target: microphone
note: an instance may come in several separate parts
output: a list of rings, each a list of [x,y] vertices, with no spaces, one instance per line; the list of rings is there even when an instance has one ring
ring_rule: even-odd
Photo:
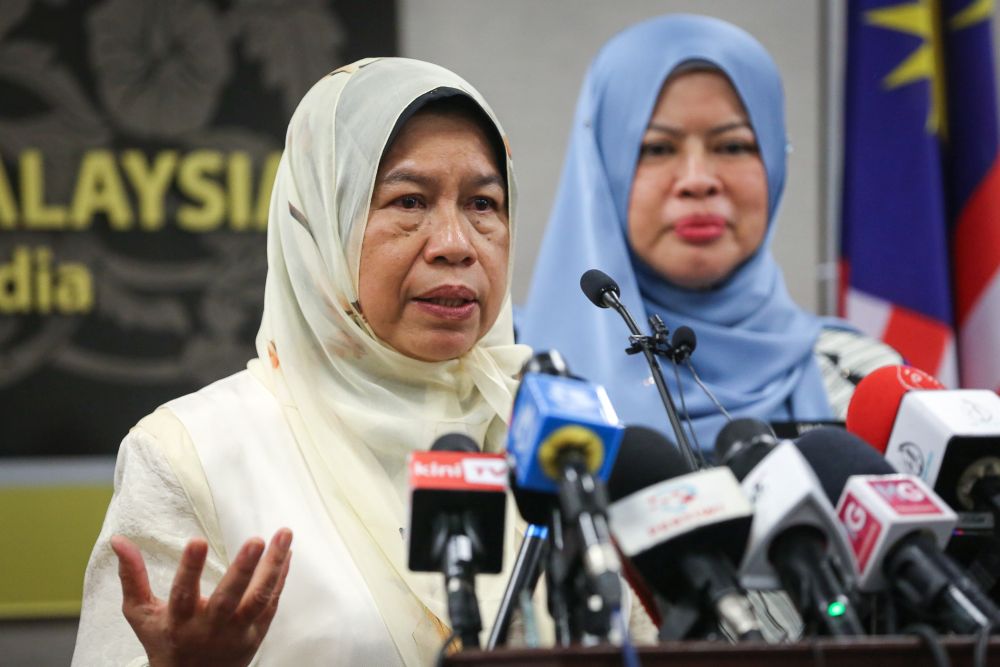
[[[673,352],[673,361],[677,363],[681,363],[689,359],[697,345],[696,337],[694,332],[690,327],[682,325],[675,330],[671,338],[671,345]]]
[[[617,283],[608,275],[597,269],[590,269],[583,273],[580,280],[581,289],[590,301],[600,308],[611,308],[618,310],[623,308],[619,300],[620,289]]]
[[[500,573],[502,565],[507,479],[507,463],[502,455],[481,453],[469,436],[453,433],[440,437],[428,452],[412,452],[408,458],[410,481],[410,513],[407,531],[408,568],[420,572],[443,572],[445,579],[449,617],[453,629],[462,642],[463,650],[480,647],[478,636],[482,626],[474,579],[477,573]]]
[[[885,452],[904,395],[911,390],[933,389],[937,390],[944,389],[943,385],[930,375],[916,368],[900,365],[880,367],[864,377],[857,385],[849,403],[846,419],[846,426],[848,430],[864,440],[881,452]]]
[[[533,592],[541,573],[541,563],[544,557],[548,543],[548,527],[529,523],[526,530],[499,607],[497,616],[487,641],[486,650],[494,650],[497,646],[506,644],[510,622],[522,591]]]
[[[930,617],[952,631],[969,635],[1000,623],[1000,612],[992,602],[941,549],[947,541],[957,520],[955,513],[918,477],[899,474],[868,445],[852,434],[835,429],[818,429],[802,435],[797,445],[816,473],[830,499],[838,498],[837,513],[846,530],[854,557],[858,590],[869,592],[888,589],[894,597],[919,618]]]
[[[612,503],[609,513],[618,544],[648,584],[671,604],[661,628],[661,639],[676,639],[713,634],[719,622],[740,639],[762,639],[759,623],[738,581],[733,563],[742,557],[751,524],[752,509],[731,471],[726,468],[714,468],[691,473],[678,452],[665,437],[649,429],[629,427],[608,486]]]
[[[868,442],[898,470],[921,477],[953,508],[959,511],[991,512],[995,526],[1000,524],[1000,396],[989,390],[946,390],[932,377],[914,368],[903,366],[891,366],[878,369],[861,381],[849,405],[847,419],[847,428]],[[976,519],[963,514],[962,519]]]
[[[549,540],[549,531],[547,525],[551,515],[552,506],[551,495],[521,490],[514,494],[522,515],[530,514],[539,520],[528,524],[487,642],[487,650],[493,650],[497,645],[506,644],[510,623],[523,590],[533,594],[542,570],[542,561],[545,556]],[[535,354],[525,362],[519,374],[519,379],[532,372],[571,378],[567,363],[556,349]]]
[[[581,563],[588,590],[580,596],[567,592],[567,597],[579,597],[581,602],[573,611],[585,613],[583,621],[570,620],[571,627],[560,628],[563,644],[586,625],[588,634],[607,636],[610,631],[611,613],[621,607],[620,562],[612,543],[607,520],[607,500],[602,480],[608,477],[620,444],[623,429],[603,387],[573,378],[528,372],[522,378],[515,400],[508,434],[507,449],[511,470],[511,484],[519,510],[527,522],[548,526],[554,540],[549,575],[560,590],[548,592],[561,595],[575,573],[572,561]],[[558,622],[565,614],[558,609],[552,613]],[[564,534],[564,525],[571,529],[571,534]]]
[[[752,589],[785,589],[809,628],[834,636],[863,635],[863,628],[836,565],[850,567],[851,557],[844,530],[811,467],[791,441],[777,442],[769,426],[757,419],[735,419],[722,429],[715,443],[716,459],[732,470],[753,505],[754,515],[748,544],[739,570],[742,585]]]
[[[672,357],[674,352],[666,340],[666,328],[659,316],[653,315],[649,319],[654,331],[654,337],[646,336],[641,333],[635,321],[619,298],[620,288],[612,278],[598,269],[590,269],[581,276],[580,285],[583,292],[597,307],[614,309],[624,320],[630,332],[630,347],[626,349],[627,354],[643,353],[668,416],[669,421],[687,466],[691,471],[700,468],[699,459],[687,438],[678,416],[677,411],[663,377],[661,369],[654,356],[656,354]],[[688,354],[693,350],[693,330],[689,338],[686,333],[680,337],[679,342],[686,342],[690,348]]]

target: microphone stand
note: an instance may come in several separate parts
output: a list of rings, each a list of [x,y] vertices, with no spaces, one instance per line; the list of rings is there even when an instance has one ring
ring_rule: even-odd
[[[674,352],[667,339],[667,328],[658,315],[653,315],[648,319],[655,335],[651,336],[643,335],[637,325],[614,291],[608,290],[601,295],[604,302],[622,317],[631,333],[629,338],[631,345],[625,352],[630,355],[642,352],[647,362],[681,452],[693,472],[701,468],[684,431],[671,395],[663,377],[662,371],[654,355],[658,355],[670,358]]]
[[[556,644],[563,647],[569,647],[579,636],[571,622],[569,610],[568,590],[569,566],[566,556],[561,512],[556,506],[552,511],[552,519],[550,523],[548,534],[549,547],[547,551],[548,564],[545,571],[549,613],[554,623]]]
[[[487,642],[486,650],[494,650],[497,646],[506,644],[510,623],[522,591],[533,593],[542,572],[542,561],[546,556],[549,545],[549,531],[547,527],[529,523],[522,545],[512,570],[511,579],[505,592],[498,613]]]

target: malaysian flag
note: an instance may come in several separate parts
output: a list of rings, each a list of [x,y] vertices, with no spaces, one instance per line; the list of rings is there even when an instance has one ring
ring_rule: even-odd
[[[992,0],[851,0],[848,5],[848,56],[846,78],[845,139],[841,252],[841,313],[865,332],[892,345],[912,364],[939,377],[946,385],[1000,389],[1000,168],[998,164],[998,129],[991,35]]]

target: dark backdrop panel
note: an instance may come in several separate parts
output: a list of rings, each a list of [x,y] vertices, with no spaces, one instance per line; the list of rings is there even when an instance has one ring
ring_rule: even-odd
[[[313,1],[287,0],[107,0],[99,2],[5,0],[0,6],[0,449],[0,457],[112,454],[130,425],[162,403],[243,368],[254,353],[253,340],[260,319],[265,271],[266,205],[287,122],[300,98],[317,79],[339,66],[362,57],[397,54],[396,11],[394,0]]]

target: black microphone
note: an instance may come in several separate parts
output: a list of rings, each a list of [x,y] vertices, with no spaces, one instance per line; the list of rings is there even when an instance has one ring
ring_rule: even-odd
[[[682,325],[675,330],[671,338],[671,345],[673,352],[673,361],[680,364],[690,358],[697,345],[696,337],[694,332],[690,327]]]
[[[630,354],[641,351],[646,359],[686,465],[691,470],[696,470],[700,467],[699,460],[686,436],[671,396],[654,353],[673,354],[665,340],[666,330],[660,318],[655,315],[649,319],[658,335],[652,337],[643,335],[625,306],[619,299],[620,288],[612,278],[598,269],[590,269],[581,276],[580,285],[583,292],[597,307],[614,309],[624,320],[631,334],[630,339],[631,346],[625,350]]]
[[[850,566],[851,556],[844,531],[832,506],[810,466],[792,442],[786,441],[778,444],[770,427],[760,420],[741,418],[729,423],[720,432],[715,447],[717,459],[732,470],[753,502],[754,516],[748,547],[740,567],[741,582],[748,587],[764,589],[785,588],[811,632],[838,636],[863,635],[864,631],[842,577],[835,563]]]
[[[606,308],[611,307],[617,310],[622,306],[619,300],[620,289],[616,282],[608,275],[597,269],[591,269],[584,272],[580,280],[581,289],[590,301],[600,308]]]
[[[739,418],[729,422],[722,428],[717,436],[715,446],[715,456],[719,464],[730,467],[738,479],[742,479],[765,458],[778,443],[776,436],[769,425],[759,420],[751,418]]]
[[[467,435],[452,433],[440,437],[428,452],[412,452],[409,457],[410,487],[410,522],[406,532],[408,544],[408,568],[415,571],[444,573],[449,616],[453,629],[462,642],[463,650],[478,648],[482,625],[474,578],[479,572],[498,573],[502,568],[507,479],[507,463],[502,455],[481,453],[477,445]]]
[[[957,521],[957,515],[918,477],[898,474],[879,454],[860,438],[840,429],[817,429],[800,436],[797,446],[815,471],[830,499],[839,498],[837,513],[847,529],[857,568],[859,591],[877,591],[884,586],[917,619],[930,618],[949,630],[963,634],[971,634],[1000,624],[1000,610],[942,549]]]
[[[739,639],[762,639],[759,623],[738,581],[734,565],[742,557],[751,524],[752,510],[732,472],[725,468],[715,468],[691,473],[675,447],[662,435],[648,428],[628,427],[608,484],[609,497],[614,501],[609,511],[617,542],[647,583],[671,604],[661,626],[661,639],[672,639],[715,635],[720,622]]]

